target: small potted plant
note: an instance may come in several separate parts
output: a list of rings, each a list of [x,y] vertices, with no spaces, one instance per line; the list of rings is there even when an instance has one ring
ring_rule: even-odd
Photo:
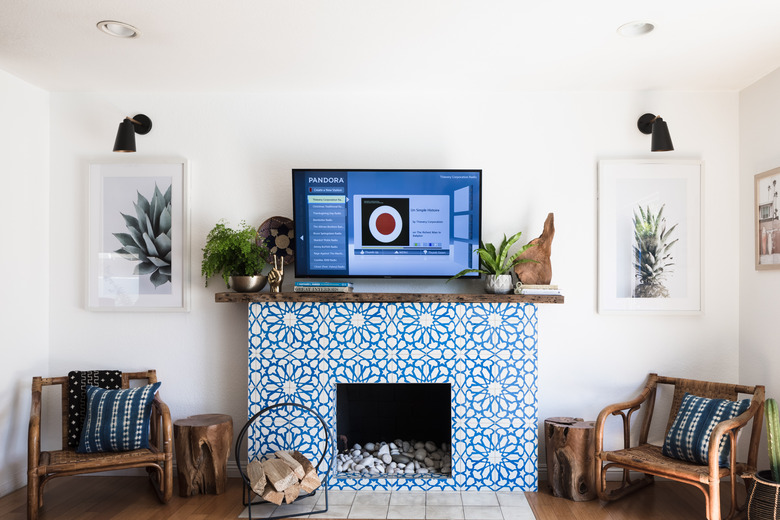
[[[747,514],[748,520],[776,520],[780,518],[776,505],[780,496],[780,417],[778,413],[778,405],[775,399],[769,397],[765,402],[765,415],[767,431],[767,439],[770,469],[757,472],[754,478],[754,483],[750,491]]]
[[[232,288],[239,292],[256,292],[262,289],[266,282],[266,276],[261,274],[266,262],[268,252],[257,239],[257,232],[244,221],[235,229],[230,228],[225,220],[220,220],[208,234],[203,249],[202,274],[206,279],[204,284],[208,287],[208,279],[217,274],[221,274],[227,288]]]
[[[511,271],[515,265],[520,263],[533,262],[534,260],[517,258],[534,244],[527,244],[514,254],[510,256],[508,251],[520,239],[521,231],[507,239],[506,234],[498,248],[491,243],[480,243],[480,248],[475,250],[480,258],[481,269],[465,269],[453,276],[449,280],[461,277],[465,274],[475,272],[481,273],[486,275],[485,291],[489,293],[506,294],[512,292],[512,278]]]

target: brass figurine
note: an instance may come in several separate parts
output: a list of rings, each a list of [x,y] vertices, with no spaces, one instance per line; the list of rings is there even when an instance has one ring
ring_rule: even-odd
[[[273,259],[274,266],[271,270],[268,275],[268,281],[271,293],[281,293],[281,286],[284,274],[284,261],[277,262],[277,256],[274,254]]]

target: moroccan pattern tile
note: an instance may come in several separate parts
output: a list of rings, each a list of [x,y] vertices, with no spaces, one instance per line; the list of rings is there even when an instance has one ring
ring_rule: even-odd
[[[337,479],[331,470],[329,487],[339,489],[490,490],[537,490],[537,374],[536,305],[525,303],[323,303],[277,302],[249,304],[249,366],[248,393],[250,418],[266,407],[280,403],[296,403],[315,411],[323,418],[297,407],[278,407],[262,414],[250,427],[247,444],[250,459],[277,449],[297,449],[314,460],[323,459],[322,472],[333,458],[333,453],[324,454],[326,429],[331,446],[336,432],[336,383],[450,383],[452,391],[452,451],[453,473],[451,478],[369,478]]]

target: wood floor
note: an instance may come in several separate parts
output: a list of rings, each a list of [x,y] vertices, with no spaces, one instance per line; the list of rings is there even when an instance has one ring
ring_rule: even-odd
[[[181,519],[200,520],[235,520],[244,508],[241,502],[242,489],[240,479],[229,479],[227,492],[218,496],[211,495],[180,498],[175,490],[172,500],[166,506],[159,503],[146,477],[82,476],[55,479],[46,486],[44,507],[41,511],[40,520],[177,520]],[[541,484],[539,492],[526,494],[537,520],[680,520],[705,519],[703,494],[691,486],[669,482],[659,482],[617,502],[605,504],[594,501],[577,503],[551,496]],[[22,488],[0,499],[0,518],[4,520],[26,520],[26,489]]]

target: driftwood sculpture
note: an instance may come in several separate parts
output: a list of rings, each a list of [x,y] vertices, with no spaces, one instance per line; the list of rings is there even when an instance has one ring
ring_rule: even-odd
[[[518,280],[524,284],[533,284],[546,285],[550,284],[552,277],[552,268],[550,259],[552,242],[555,233],[554,224],[554,213],[549,213],[545,221],[543,232],[539,237],[532,240],[529,243],[534,245],[521,254],[518,258],[534,260],[534,262],[528,262],[517,264],[514,268]]]

